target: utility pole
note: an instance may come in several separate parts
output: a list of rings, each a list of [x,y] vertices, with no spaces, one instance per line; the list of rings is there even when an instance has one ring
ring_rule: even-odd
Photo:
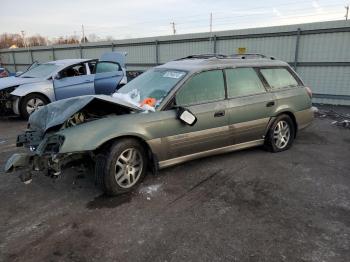
[[[21,30],[22,39],[22,43],[24,47],[26,47],[25,36],[25,31],[23,30]]]
[[[176,33],[175,22],[171,22],[170,24],[172,25],[173,35],[177,34]]]
[[[85,43],[85,36],[84,25],[82,25],[82,33],[83,39],[82,37],[82,42]]]
[[[212,13],[210,13],[210,33],[212,33]]]
[[[348,19],[349,9],[349,5],[345,6],[346,11],[345,18],[346,22]]]

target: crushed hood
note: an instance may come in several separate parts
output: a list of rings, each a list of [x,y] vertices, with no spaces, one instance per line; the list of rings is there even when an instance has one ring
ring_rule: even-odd
[[[0,78],[0,90],[10,87],[25,84],[37,82],[43,81],[43,79],[39,78],[24,78],[12,76],[13,77],[10,77]]]
[[[30,128],[36,130],[40,130],[45,132],[52,127],[62,125],[65,121],[84,108],[91,106],[97,110],[103,108],[108,108],[111,112],[119,110],[117,109],[122,109],[130,111],[139,112],[143,109],[132,104],[122,100],[122,99],[105,95],[90,95],[88,96],[82,96],[65,99],[54,102],[47,105],[34,112],[29,119]]]

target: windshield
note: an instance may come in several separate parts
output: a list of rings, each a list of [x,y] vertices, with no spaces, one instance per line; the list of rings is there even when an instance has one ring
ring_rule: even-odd
[[[26,72],[19,76],[22,78],[43,78],[52,75],[53,72],[58,69],[59,66],[54,64],[50,64],[49,63],[45,64],[41,64],[35,67],[30,69]]]
[[[140,75],[118,90],[118,93],[126,94],[129,93],[138,93],[140,96],[140,101],[150,98],[154,98],[156,100],[155,107],[157,107],[166,96],[173,87],[187,74],[187,72],[178,70],[168,69],[162,69],[156,68],[148,71]]]

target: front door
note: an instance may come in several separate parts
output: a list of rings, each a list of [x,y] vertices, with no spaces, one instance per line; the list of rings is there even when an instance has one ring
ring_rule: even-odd
[[[174,118],[165,119],[164,124],[170,132],[171,135],[167,136],[165,142],[167,145],[169,158],[174,158],[206,151],[217,148],[223,147],[228,145],[228,125],[227,102],[225,99],[225,91],[223,74],[222,70],[212,70],[199,73],[190,78],[181,88],[177,93],[175,98],[176,102],[176,106],[184,107],[192,112],[197,118],[197,122],[192,126],[187,125]]]
[[[229,114],[229,123],[231,144],[238,144],[263,139],[267,126],[272,115],[275,104],[274,95],[266,91],[263,83],[254,68],[236,68],[232,69],[226,69],[225,71],[227,86]]]
[[[94,80],[95,94],[104,94],[109,95],[115,92],[118,88],[120,82],[124,76],[123,68],[125,68],[125,60],[126,54],[119,52],[109,52],[103,54],[96,65],[94,71],[95,75]]]
[[[76,65],[70,66],[62,70],[58,73],[58,78],[53,80],[54,89],[55,93],[56,100],[64,99],[66,98],[84,95],[90,95],[94,94],[94,88],[93,84],[94,75],[88,74],[85,63],[81,63]]]

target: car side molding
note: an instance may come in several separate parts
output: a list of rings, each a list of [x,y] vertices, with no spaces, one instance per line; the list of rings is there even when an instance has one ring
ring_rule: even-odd
[[[210,150],[192,154],[175,158],[159,162],[159,168],[162,169],[168,167],[185,162],[200,158],[219,154],[240,150],[256,146],[260,146],[264,144],[264,139],[258,139],[260,140],[256,140],[242,143],[228,146]]]

